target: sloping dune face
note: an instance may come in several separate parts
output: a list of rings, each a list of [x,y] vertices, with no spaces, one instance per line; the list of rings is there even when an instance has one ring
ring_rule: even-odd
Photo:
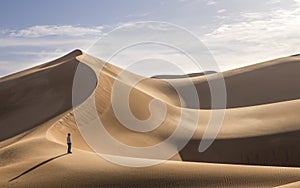
[[[213,162],[218,163],[264,165],[279,166],[300,166],[300,153],[297,148],[297,144],[299,136],[299,127],[300,121],[296,112],[299,106],[300,100],[290,100],[298,98],[298,89],[293,90],[294,86],[288,83],[296,83],[297,78],[295,74],[291,79],[288,75],[290,69],[296,69],[300,65],[298,57],[294,56],[264,63],[236,70],[225,72],[224,77],[226,84],[229,102],[229,106],[238,103],[245,108],[233,108],[226,110],[226,114],[223,122],[222,128],[215,141],[209,149],[202,153],[198,152],[198,146],[202,139],[211,114],[211,110],[190,109],[200,113],[199,123],[194,135],[190,142],[181,150],[180,156],[176,156],[172,159],[180,160],[202,162]],[[145,79],[133,88],[130,99],[131,112],[139,119],[147,119],[150,115],[149,108],[149,104],[152,99],[158,99],[164,102],[167,106],[167,113],[164,121],[159,128],[147,133],[139,133],[128,129],[121,124],[113,111],[111,102],[112,90],[114,82],[121,82],[125,87],[128,79],[139,76],[130,73],[124,78],[117,78],[122,69],[100,61],[88,55],[81,55],[76,58],[87,65],[94,61],[98,61],[104,65],[103,69],[100,75],[98,75],[98,84],[95,91],[95,102],[98,114],[103,122],[106,129],[113,137],[121,142],[131,146],[140,147],[151,146],[160,143],[170,136],[176,128],[180,119],[180,104],[178,95],[173,87],[167,81],[156,79]],[[209,99],[210,91],[203,89],[203,85],[207,84],[207,79],[216,79],[215,75],[203,76],[204,75],[191,78],[200,95],[200,100]],[[74,116],[69,116],[72,118],[63,119],[62,121],[55,124],[56,133],[50,134],[63,144],[67,130],[57,132],[62,123],[76,127]],[[184,89],[189,83],[186,78],[168,80],[177,88]],[[280,74],[288,77],[275,84],[268,85],[272,80],[280,79],[275,76]],[[184,119],[185,125],[188,129],[192,122],[188,119]],[[257,79],[262,79],[264,74],[263,89]],[[232,83],[239,83],[241,87],[232,88]],[[249,93],[243,94],[243,88],[249,89]],[[243,99],[244,95],[248,95],[250,101]],[[108,153],[115,154],[113,147],[112,150],[107,150]],[[170,143],[170,147],[179,147],[174,143]],[[83,148],[88,148],[79,143],[78,147]],[[122,155],[127,156],[126,152],[117,155]],[[237,92],[241,92],[241,96],[237,96]],[[178,137],[174,140],[179,140],[182,138]],[[271,98],[262,97],[267,95]],[[257,84],[250,84],[255,81]],[[257,74],[262,77],[257,78]],[[61,135],[58,140],[57,135]],[[89,106],[86,110],[90,110]],[[291,94],[287,91],[292,91]],[[285,109],[283,113],[282,108]],[[147,156],[151,158],[154,156]]]
[[[258,64],[234,70],[232,70],[222,73],[223,74],[227,92],[227,108],[245,107],[286,101],[300,99],[300,90],[297,86],[300,79],[300,75],[298,71],[300,68],[300,56],[290,56],[292,57],[282,58]],[[209,76],[200,78],[198,77],[193,79],[197,88],[200,100],[201,108],[204,109],[211,109],[211,101],[210,90],[207,79],[214,80],[216,76],[210,75]],[[187,84],[183,81],[177,81],[177,84],[184,89]]]
[[[81,52],[77,50],[61,58],[43,65],[35,67],[17,74],[2,78],[0,81],[0,100],[1,105],[0,110],[0,122],[1,126],[0,137],[0,141],[7,139],[35,127],[48,120],[72,108],[72,85],[75,72],[79,63],[75,58],[77,56],[81,54]],[[96,86],[96,77],[88,66],[82,65],[82,71],[89,73],[90,77],[88,81],[93,80]],[[85,93],[86,98],[95,89],[93,88],[86,88]],[[83,78],[82,84],[88,80]]]
[[[219,79],[216,75],[194,75],[190,78],[173,77],[167,81],[160,79],[144,79],[133,87],[128,100],[132,114],[138,119],[144,120],[152,116],[148,106],[154,98],[166,105],[166,117],[159,127],[149,132],[137,132],[124,127],[117,118],[112,107],[112,88],[116,82],[126,89],[130,80],[139,76],[126,71],[125,77],[119,77],[122,69],[76,50],[61,58],[46,64],[0,79],[0,141],[0,186],[27,187],[41,186],[46,187],[100,187],[104,186],[113,187],[230,187],[272,187],[286,184],[298,186],[299,176],[300,170],[295,166],[300,166],[300,151],[297,146],[300,140],[298,111],[300,104],[300,91],[295,85],[300,79],[296,73],[300,68],[300,58],[296,56],[280,59],[223,73],[226,84],[228,103],[222,127],[215,141],[209,149],[202,153],[198,153],[198,147],[207,127],[212,112],[219,109],[210,109],[210,93],[207,80]],[[131,168],[115,165],[96,155],[82,137],[74,113],[95,96],[95,105],[97,113],[109,134],[119,141],[130,146],[139,147],[152,146],[166,140],[178,128],[178,122],[182,120],[187,130],[192,129],[191,124],[195,121],[189,116],[181,119],[182,110],[200,114],[197,127],[189,143],[169,160],[162,164],[145,168]],[[200,108],[194,108],[187,100],[183,109],[176,89],[186,89],[191,80],[199,94]],[[75,72],[82,74],[78,88],[82,88],[80,97],[72,107],[72,96]],[[129,157],[141,157],[129,155],[126,151],[116,152],[117,148],[108,145],[106,152],[124,160]],[[66,133],[71,133],[73,142],[73,154],[65,156]],[[184,139],[184,135],[177,135],[168,145],[169,149],[177,148],[177,142]],[[104,66],[99,74],[92,69],[95,63]],[[90,121],[89,112],[93,106],[86,106],[86,122]],[[217,164],[205,164],[199,162],[226,163],[229,165]],[[157,155],[148,155],[146,159],[157,159]],[[264,167],[249,166],[249,164],[268,165]],[[105,142],[101,137],[95,142]],[[287,168],[268,166],[287,166]],[[162,109],[155,109],[159,114]]]
[[[92,66],[90,62],[95,61],[98,63],[103,65],[103,69],[98,76],[98,83],[95,92],[95,106],[98,114],[105,128],[111,136],[123,143],[136,147],[140,147],[151,146],[159,143],[171,135],[176,128],[176,124],[180,113],[180,109],[172,104],[179,105],[179,99],[174,90],[168,83],[160,80],[144,80],[133,88],[129,97],[129,102],[132,112],[136,118],[143,120],[149,118],[150,114],[149,107],[150,102],[155,98],[166,103],[168,112],[166,119],[159,128],[147,133],[141,133],[134,131],[128,129],[121,124],[115,114],[112,107],[112,87],[117,81],[123,87],[129,87],[126,79],[130,79],[139,76],[129,73],[125,79],[118,78],[118,74],[123,70],[119,68],[96,59],[85,54],[76,58],[86,64]],[[61,143],[65,143],[65,135],[68,131],[60,129],[61,125],[66,125],[76,127],[75,117],[71,115],[70,118],[63,119],[55,124],[48,132],[49,137]],[[105,151],[110,154],[115,154],[116,149],[109,146],[108,150]],[[176,160],[180,160],[178,153],[172,158]],[[88,149],[81,144],[76,145],[77,146],[82,149]],[[92,106],[87,106],[86,110],[88,111],[92,110]],[[126,152],[120,154],[125,156]],[[100,139],[99,142],[106,142]],[[174,147],[171,143],[169,147]],[[139,156],[130,156],[134,158]],[[87,121],[91,121],[88,118]],[[170,123],[172,120],[173,124]]]

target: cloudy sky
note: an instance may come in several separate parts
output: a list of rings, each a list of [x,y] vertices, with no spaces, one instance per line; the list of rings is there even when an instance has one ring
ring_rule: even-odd
[[[300,53],[300,15],[300,0],[169,0],[154,0],[150,1],[128,0],[119,1],[113,0],[108,1],[94,0],[81,1],[77,0],[64,1],[54,0],[49,1],[31,0],[24,1],[14,0],[2,0],[0,10],[0,77],[56,58],[78,48],[87,51],[92,44],[100,37],[120,26],[139,21],[161,21],[177,25],[186,29],[193,33],[202,41],[212,54],[222,70],[227,70],[271,59]]]

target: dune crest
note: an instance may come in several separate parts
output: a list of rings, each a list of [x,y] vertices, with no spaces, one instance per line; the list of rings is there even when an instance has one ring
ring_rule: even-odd
[[[41,186],[45,187],[102,186],[124,186],[139,187],[143,186],[170,187],[214,187],[218,186],[227,187],[254,187],[261,186],[266,187],[298,185],[300,169],[296,168],[300,166],[300,151],[297,147],[300,136],[299,120],[297,110],[300,104],[300,90],[296,85],[299,80],[300,58],[296,56],[279,59],[222,73],[218,73],[205,76],[196,74],[190,78],[177,77],[169,80],[178,89],[185,89],[191,80],[198,92],[201,105],[198,109],[186,102],[182,108],[180,98],[171,84],[162,79],[148,78],[137,84],[131,92],[129,100],[130,107],[135,117],[142,120],[147,118],[151,115],[148,107],[152,99],[158,99],[166,105],[167,111],[165,119],[159,127],[151,132],[141,133],[127,129],[119,122],[113,111],[111,102],[112,86],[116,81],[126,88],[129,80],[141,76],[128,72],[126,77],[118,77],[122,69],[84,53],[79,50],[75,50],[63,57],[53,61],[0,79],[0,98],[1,102],[0,115],[0,186],[11,187]],[[179,152],[163,164],[146,168],[137,169],[119,166],[111,163],[99,157],[85,141],[79,131],[74,116],[74,110],[86,102],[90,97],[95,92],[96,109],[99,116],[105,124],[105,128],[114,138],[127,145],[138,147],[152,146],[163,141],[173,133],[180,118],[180,113],[183,108],[190,111],[200,113],[199,124],[190,142]],[[202,153],[197,150],[210,117],[211,112],[219,109],[211,109],[210,102],[210,93],[206,79],[217,79],[216,74],[223,74],[226,85],[228,102],[224,122],[216,140],[208,150]],[[73,110],[72,99],[72,88],[76,71],[81,71],[82,75],[81,82],[84,92]],[[66,150],[65,141],[68,131],[72,134],[74,154],[70,155],[63,155]],[[94,71],[95,62],[103,66],[102,72],[98,75]],[[188,118],[183,120],[188,130],[192,120]],[[169,144],[171,148],[177,146],[175,142]],[[126,154],[115,157],[125,158]],[[183,139],[179,135],[178,140]]]

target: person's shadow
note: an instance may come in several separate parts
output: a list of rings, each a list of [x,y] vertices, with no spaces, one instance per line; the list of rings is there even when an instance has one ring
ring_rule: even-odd
[[[43,165],[50,162],[51,161],[64,156],[67,155],[68,155],[68,153],[64,153],[64,154],[59,155],[51,158],[40,163],[25,171],[19,175],[13,178],[8,181],[9,182],[13,181],[30,172]]]

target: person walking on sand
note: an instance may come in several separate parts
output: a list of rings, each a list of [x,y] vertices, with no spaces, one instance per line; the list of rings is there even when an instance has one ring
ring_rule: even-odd
[[[67,153],[71,154],[72,153],[71,150],[71,135],[69,132],[67,138],[67,142],[68,148]]]

